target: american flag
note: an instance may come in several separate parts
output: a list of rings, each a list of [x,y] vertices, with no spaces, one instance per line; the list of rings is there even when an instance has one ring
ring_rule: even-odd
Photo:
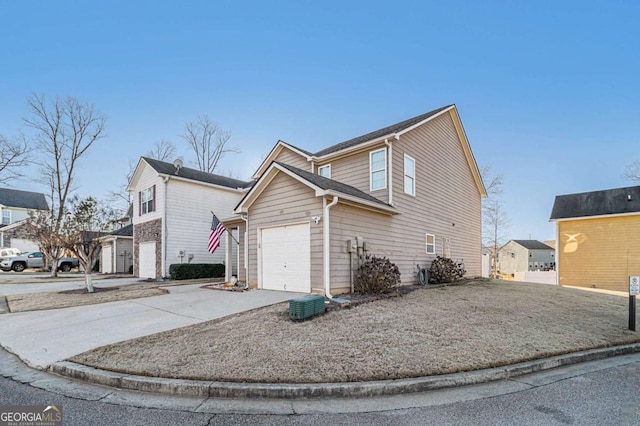
[[[219,220],[214,213],[211,214],[213,215],[211,229],[209,236],[208,243],[208,251],[213,254],[220,245],[221,243],[221,238],[225,230],[224,226]]]

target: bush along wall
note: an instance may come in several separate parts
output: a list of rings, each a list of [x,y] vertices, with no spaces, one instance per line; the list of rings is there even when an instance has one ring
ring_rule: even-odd
[[[171,264],[169,268],[169,272],[172,279],[179,280],[202,278],[217,278],[224,277],[225,273],[225,264]]]

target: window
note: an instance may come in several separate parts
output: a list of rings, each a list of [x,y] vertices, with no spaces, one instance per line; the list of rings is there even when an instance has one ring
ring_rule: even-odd
[[[386,187],[386,148],[382,148],[382,149],[375,151],[370,152],[370,190],[373,191],[387,188]]]
[[[435,254],[435,236],[432,234],[426,234],[426,245],[425,250],[427,254]]]
[[[5,225],[11,224],[11,211],[9,210],[2,210],[2,224]]]
[[[326,165],[318,167],[318,175],[319,175],[326,178],[331,178],[331,165],[329,164],[330,165]]]
[[[148,213],[155,211],[155,205],[154,201],[155,197],[155,185],[144,190],[139,193],[140,199],[140,215]]]
[[[404,157],[404,192],[411,195],[415,196],[415,160],[409,156],[405,154]]]

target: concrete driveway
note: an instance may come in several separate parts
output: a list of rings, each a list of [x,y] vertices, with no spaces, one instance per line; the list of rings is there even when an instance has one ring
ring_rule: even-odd
[[[255,290],[242,293],[199,288],[204,284],[191,285],[165,288],[171,293],[166,295],[123,301],[53,310],[28,312],[0,315],[0,344],[9,351],[14,353],[30,366],[45,370],[50,364],[101,346],[207,321],[288,300],[301,295],[301,293]]]

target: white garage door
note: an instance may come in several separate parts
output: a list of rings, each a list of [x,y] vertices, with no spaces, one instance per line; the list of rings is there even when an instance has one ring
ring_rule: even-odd
[[[39,247],[34,241],[24,239],[12,238],[10,243],[10,247],[18,249],[23,252],[39,251]]]
[[[282,226],[282,227],[262,229],[261,233],[262,271],[262,285],[263,289],[303,292],[310,292],[310,228],[308,224]]]
[[[145,242],[139,244],[139,278],[156,278],[156,242]]]
[[[112,273],[114,272],[112,268],[112,247],[110,246],[103,246],[102,249],[102,258],[101,262],[102,266],[102,272],[105,273]]]

